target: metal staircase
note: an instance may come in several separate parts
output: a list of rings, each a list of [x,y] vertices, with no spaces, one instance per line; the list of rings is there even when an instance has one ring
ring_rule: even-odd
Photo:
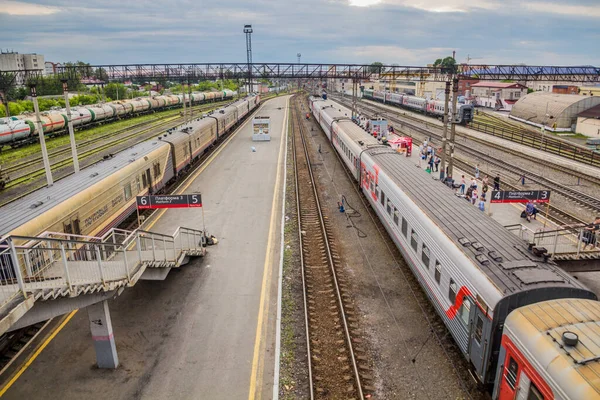
[[[203,231],[179,227],[172,236],[140,230],[130,231],[112,229],[101,237],[93,237],[50,232],[37,237],[10,236],[0,241],[0,335],[9,330],[37,302],[119,291],[134,285],[139,279],[146,279],[145,274],[152,275],[152,271],[156,269],[166,270],[162,278],[167,275],[169,269],[178,267],[186,263],[189,257],[201,256],[205,254],[205,236]]]

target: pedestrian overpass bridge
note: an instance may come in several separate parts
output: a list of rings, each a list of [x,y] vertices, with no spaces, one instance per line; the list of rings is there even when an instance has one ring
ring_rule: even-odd
[[[206,255],[206,240],[204,231],[180,227],[171,236],[138,229],[133,231],[112,229],[101,237],[85,236],[48,232],[36,237],[10,236],[0,242],[0,335],[39,322],[79,309],[87,306],[99,367],[117,367],[118,361],[106,300],[121,294],[124,289],[132,286],[141,280],[164,280],[172,268],[177,268],[187,263],[190,258]]]

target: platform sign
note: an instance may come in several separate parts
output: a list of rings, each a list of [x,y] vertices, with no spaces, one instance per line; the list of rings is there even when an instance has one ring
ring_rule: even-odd
[[[201,194],[189,194],[184,195],[158,195],[136,196],[136,202],[138,210],[170,208],[187,208],[202,207]]]
[[[550,199],[550,191],[544,190],[540,191],[534,190],[536,191],[492,191],[490,202],[493,203],[526,203],[530,201],[534,203],[549,203]]]

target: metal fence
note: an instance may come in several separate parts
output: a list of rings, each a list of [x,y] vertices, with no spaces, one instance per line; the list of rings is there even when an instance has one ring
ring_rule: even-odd
[[[178,265],[182,255],[204,255],[205,239],[203,231],[180,227],[173,235],[165,235],[141,230],[129,231],[113,229],[101,237],[95,237],[57,233],[47,233],[37,237],[10,236],[0,244],[0,308],[10,302],[19,293],[26,297],[33,292],[41,290],[57,290],[76,295],[94,285],[102,285],[104,290],[112,290],[118,287],[135,283],[134,277],[139,276],[145,267],[172,267]]]
[[[589,149],[582,149],[581,147],[570,144],[547,135],[543,137],[527,130],[513,129],[507,129],[484,123],[474,121],[469,124],[470,128],[495,136],[538,149],[587,164],[600,167],[600,153]]]

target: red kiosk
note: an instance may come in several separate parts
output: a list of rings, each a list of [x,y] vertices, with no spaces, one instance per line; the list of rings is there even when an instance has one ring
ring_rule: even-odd
[[[388,144],[395,150],[400,153],[405,153],[407,157],[410,157],[412,153],[412,137],[398,137],[388,140]]]

